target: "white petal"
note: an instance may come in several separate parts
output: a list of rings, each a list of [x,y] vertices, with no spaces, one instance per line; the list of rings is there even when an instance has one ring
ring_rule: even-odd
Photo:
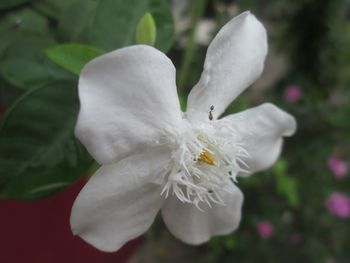
[[[226,205],[213,204],[211,208],[205,203],[200,206],[203,211],[199,210],[194,204],[187,203],[183,203],[177,198],[173,196],[168,197],[162,209],[162,217],[170,232],[176,237],[182,241],[189,244],[196,245],[206,242],[214,235],[223,235],[228,234],[235,230],[238,226],[241,218],[241,209],[243,201],[243,195],[239,189],[231,182],[227,187],[227,191],[223,195],[223,199]]]
[[[139,45],[120,49],[97,58],[85,66],[81,74],[79,82],[79,95],[81,106],[75,132],[76,136],[80,139],[92,156],[100,163],[112,163],[136,152],[140,152],[161,138],[167,130],[178,125],[182,118],[175,83],[175,69],[171,61],[161,52],[149,46]]]
[[[187,108],[187,117],[192,120],[207,118],[211,106],[214,106],[213,117],[214,119],[223,113],[226,108],[239,94],[256,80],[261,74],[264,66],[264,62],[267,51],[267,38],[265,29],[261,23],[249,12],[244,12],[230,21],[221,29],[212,42],[208,49],[204,65],[204,69],[199,81],[189,94]]]
[[[248,153],[249,157],[245,157],[241,159],[248,165],[249,174],[266,169],[274,164],[281,152],[283,137],[293,135],[296,129],[296,122],[295,118],[272,104],[266,103],[259,106],[236,114],[230,115],[220,120],[231,123],[233,127],[241,137],[241,145]],[[247,173],[242,173],[239,175],[247,175]]]
[[[164,169],[167,160],[171,154],[163,151],[152,151],[149,153],[132,156],[122,160],[116,164],[107,165],[103,165],[88,182],[78,196],[73,206],[71,214],[71,227],[74,234],[78,235],[90,244],[103,251],[116,251],[128,241],[144,233],[151,225],[164,200],[161,194],[161,185],[152,182],[154,176],[158,176],[165,172]]]

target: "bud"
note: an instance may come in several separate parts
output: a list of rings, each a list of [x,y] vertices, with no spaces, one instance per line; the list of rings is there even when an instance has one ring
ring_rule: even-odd
[[[140,20],[137,26],[136,33],[136,43],[139,44],[144,44],[152,46],[155,44],[156,36],[156,27],[155,22],[153,16],[149,13],[147,12]]]

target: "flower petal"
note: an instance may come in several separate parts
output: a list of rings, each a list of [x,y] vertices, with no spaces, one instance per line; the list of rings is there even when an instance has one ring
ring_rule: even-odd
[[[128,241],[140,235],[148,230],[161,206],[164,200],[161,194],[161,185],[156,183],[151,183],[157,179],[150,176],[159,176],[163,173],[167,161],[170,157],[170,153],[162,151],[151,151],[150,153],[131,156],[122,160],[116,164],[107,165],[103,165],[88,182],[78,196],[73,206],[71,214],[71,227],[74,234],[78,235],[86,241],[100,250],[109,252],[118,250],[122,246]]]
[[[265,57],[267,53],[267,38],[265,29],[261,23],[249,11],[243,13],[229,21],[219,32],[209,46],[205,60],[203,72],[199,81],[192,90],[189,95],[188,100],[187,117],[192,120],[207,118],[211,106],[214,106],[213,117],[215,119],[223,113],[228,105],[245,89],[255,81],[259,77],[263,70]]]
[[[169,196],[162,208],[162,217],[170,232],[177,238],[186,243],[194,245],[198,245],[207,241],[214,235],[223,235],[228,234],[235,230],[238,226],[241,218],[241,208],[243,201],[243,194],[233,183],[229,183],[223,197],[225,205],[213,204],[211,208],[206,204],[203,204],[202,211],[197,208],[194,204],[186,203],[182,203],[179,199],[174,196]]]
[[[230,122],[241,138],[240,142],[242,146],[247,152],[249,157],[240,158],[249,166],[243,168],[248,168],[249,173],[240,173],[241,176],[247,175],[259,171],[266,169],[273,165],[280,154],[283,140],[282,137],[293,135],[296,129],[296,121],[294,117],[270,103],[266,103],[259,106],[236,114],[230,115],[218,121]]]
[[[79,95],[81,106],[76,127],[75,133],[93,157],[100,163],[112,163],[130,155],[141,151],[153,144],[163,136],[166,131],[178,125],[182,118],[175,83],[175,69],[171,61],[161,52],[149,46],[137,45],[117,50],[97,58],[85,66],[80,76],[79,85]]]

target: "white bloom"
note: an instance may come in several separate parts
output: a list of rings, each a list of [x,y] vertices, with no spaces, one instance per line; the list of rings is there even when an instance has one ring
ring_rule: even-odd
[[[188,97],[188,108],[185,114],[181,112],[177,95],[175,80],[175,69],[172,63],[163,53],[149,46],[139,45],[122,48],[95,59],[82,70],[79,83],[79,94],[81,106],[75,133],[90,153],[102,166],[88,182],[77,198],[72,209],[71,222],[72,231],[97,248],[106,251],[116,251],[128,241],[144,233],[151,225],[160,209],[166,225],[177,238],[189,244],[199,244],[207,241],[211,236],[228,234],[237,228],[240,220],[243,195],[235,184],[238,176],[244,176],[267,168],[273,164],[280,153],[283,137],[294,134],[296,124],[294,118],[271,104],[266,104],[217,120],[233,99],[258,78],[262,71],[267,49],[266,32],[261,23],[249,12],[245,12],[232,20],[223,27],[209,46],[201,78]]]

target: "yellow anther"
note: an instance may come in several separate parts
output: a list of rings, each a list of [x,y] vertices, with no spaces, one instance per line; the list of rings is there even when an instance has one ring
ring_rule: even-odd
[[[215,159],[213,155],[209,152],[205,150],[205,151],[202,152],[199,157],[198,160],[208,164],[211,165],[215,165],[217,164]]]

